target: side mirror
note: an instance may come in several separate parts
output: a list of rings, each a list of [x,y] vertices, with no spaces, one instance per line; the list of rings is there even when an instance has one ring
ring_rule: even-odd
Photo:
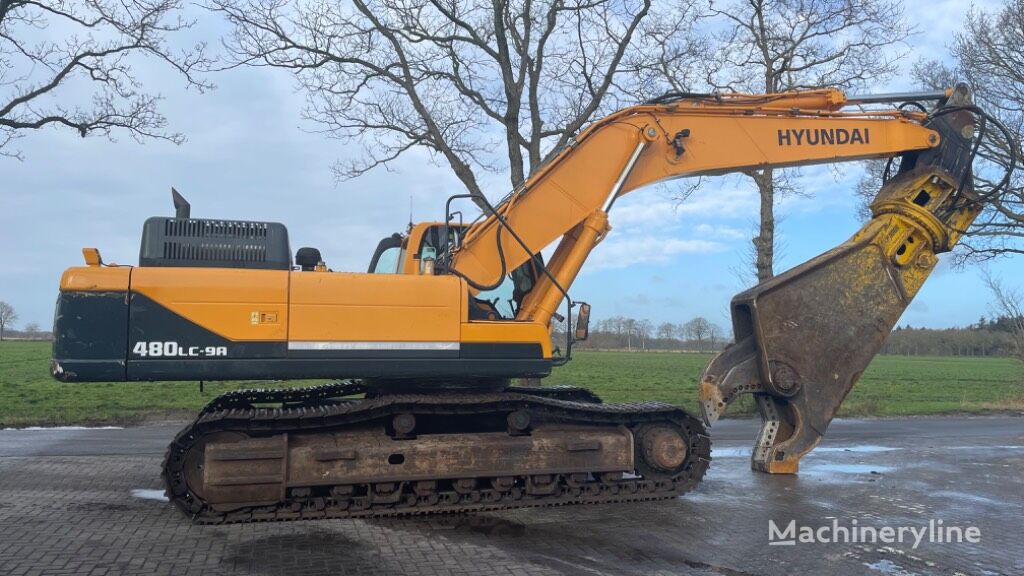
[[[579,310],[575,326],[574,341],[586,341],[589,335],[589,324],[591,307],[588,303],[582,302],[579,305]]]

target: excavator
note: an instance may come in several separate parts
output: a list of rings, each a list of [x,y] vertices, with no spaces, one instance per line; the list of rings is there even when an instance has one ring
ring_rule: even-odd
[[[819,442],[844,399],[937,263],[937,254],[951,250],[984,206],[987,197],[974,191],[972,171],[981,115],[964,84],[943,91],[859,97],[832,88],[769,94],[673,94],[614,112],[590,125],[511,193],[467,223],[457,206],[467,195],[448,198],[443,219],[415,224],[380,241],[365,273],[331,271],[316,248],[300,248],[292,259],[286,228],[280,223],[192,218],[189,204],[174,191],[176,214],[145,221],[138,266],[105,265],[97,248],[83,248],[85,265],[65,270],[56,307],[51,375],[63,382],[132,381],[330,380],[324,385],[241,390],[215,397],[170,444],[161,470],[168,498],[199,524],[446,513],[571,504],[646,501],[680,496],[699,484],[712,459],[708,427],[741,395],[752,394],[762,420],[751,467],[764,473],[797,473],[800,459]],[[591,306],[571,298],[568,292],[591,252],[610,232],[609,215],[618,197],[667,179],[868,159],[891,159],[867,223],[844,244],[735,297],[731,305],[735,341],[711,361],[700,379],[700,417],[660,402],[604,403],[586,387],[537,385],[535,381],[570,361],[574,343],[587,338]],[[553,320],[567,323],[565,332],[552,330]],[[546,262],[541,251],[558,243]]]

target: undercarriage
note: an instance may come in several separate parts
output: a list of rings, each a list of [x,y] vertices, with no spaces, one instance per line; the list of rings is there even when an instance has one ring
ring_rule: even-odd
[[[710,440],[701,422],[679,408],[661,403],[603,404],[592,392],[576,387],[509,387],[497,392],[374,395],[362,382],[346,381],[314,388],[231,392],[213,401],[170,444],[162,472],[170,500],[198,523],[215,523],[447,513],[558,505],[653,500],[678,496],[698,485],[710,462]]]

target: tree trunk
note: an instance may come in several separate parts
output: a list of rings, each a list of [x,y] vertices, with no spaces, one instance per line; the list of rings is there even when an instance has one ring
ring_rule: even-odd
[[[774,276],[774,239],[775,229],[774,206],[774,183],[772,170],[764,170],[753,173],[753,178],[758,189],[760,201],[759,235],[752,240],[755,248],[755,266],[758,282],[763,282],[770,279]]]
[[[519,187],[525,180],[526,176],[522,151],[517,138],[518,132],[510,126],[518,126],[519,119],[517,115],[507,119],[509,128],[506,128],[506,142],[509,159],[510,177],[512,189]]]

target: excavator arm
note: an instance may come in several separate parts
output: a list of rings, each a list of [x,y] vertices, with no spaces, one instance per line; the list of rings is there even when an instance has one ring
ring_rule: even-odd
[[[547,324],[591,252],[609,231],[608,214],[616,198],[646,185],[675,178],[769,168],[900,156],[900,171],[886,182],[871,205],[872,219],[846,243],[802,265],[737,295],[731,305],[736,342],[715,358],[703,373],[699,399],[705,422],[711,424],[740,394],[753,393],[763,422],[751,462],[754,469],[771,473],[796,473],[800,458],[816,445],[841,404],[937,262],[936,254],[950,250],[981,209],[969,183],[974,121],[968,88],[962,86],[931,97],[943,100],[941,112],[846,111],[842,108],[865,101],[848,99],[839,91],[827,90],[763,96],[747,95],[693,98],[628,108],[597,122],[469,230],[451,255],[450,269],[476,289],[484,289],[561,237],[548,266],[548,272],[522,304],[516,319]]]
[[[551,159],[483,219],[471,226],[450,256],[449,270],[466,279],[475,291],[488,288],[556,240],[561,240],[548,267],[552,278],[545,277],[520,309],[517,319],[547,323],[563,295],[561,291],[571,285],[590,252],[608,231],[607,214],[618,197],[651,184],[677,178],[777,167],[798,166],[886,157],[940,147],[940,134],[924,124],[925,113],[894,110],[844,111],[852,103],[841,91],[828,89],[775,95],[735,95],[695,98],[629,107],[595,123]]]

